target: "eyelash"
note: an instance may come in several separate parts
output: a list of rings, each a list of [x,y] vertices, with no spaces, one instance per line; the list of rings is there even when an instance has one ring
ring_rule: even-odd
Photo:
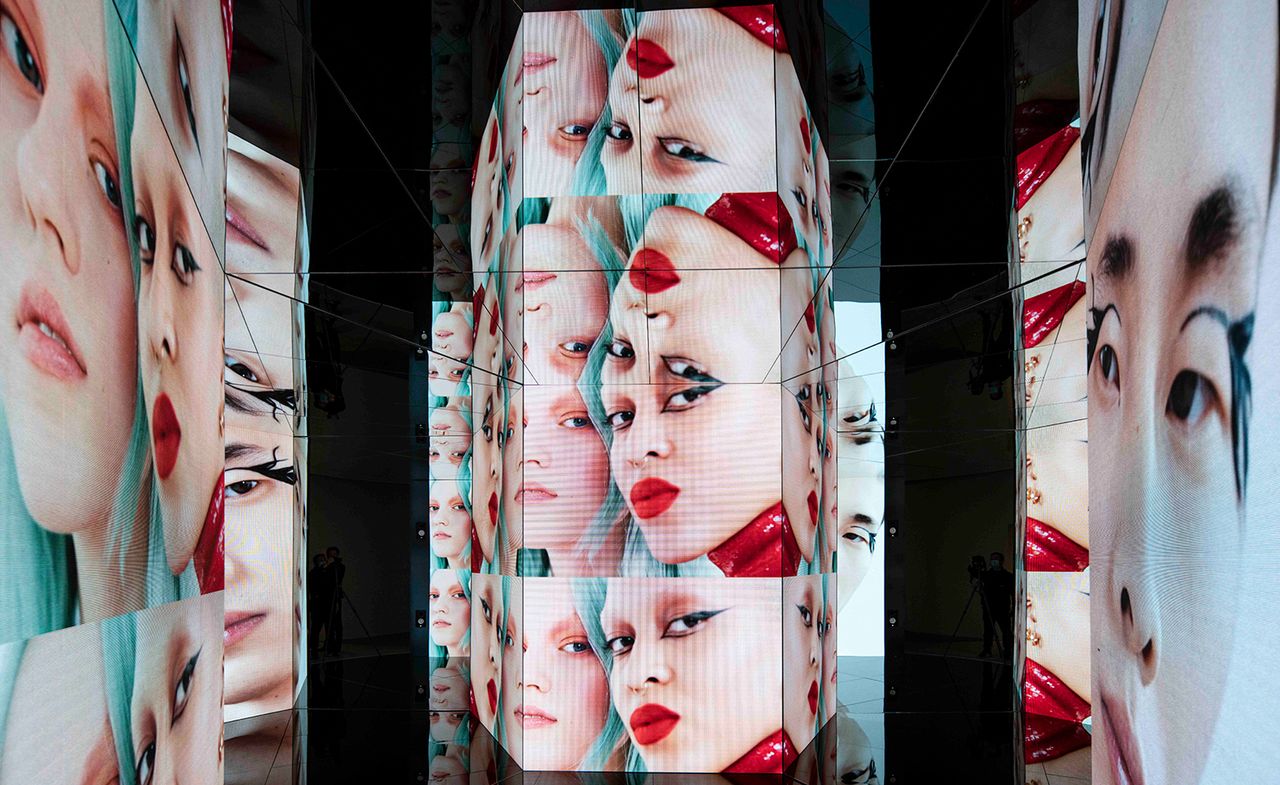
[[[723,609],[704,611],[697,611],[676,617],[667,623],[661,636],[662,639],[687,637],[695,633],[706,621],[728,609]],[[635,636],[622,635],[609,638],[606,642],[606,647],[617,657],[624,655],[634,646]],[[677,623],[684,623],[687,629],[673,632],[672,627]]]
[[[203,269],[195,260],[194,256],[187,247],[179,243],[173,245],[174,259],[170,266],[180,282],[185,286],[189,286],[193,283],[194,275]],[[144,265],[152,266],[154,262],[156,236],[153,228],[140,213],[135,220],[135,235],[138,243],[140,260]]]
[[[661,148],[668,156],[680,160],[700,163],[705,162],[719,163],[719,161],[694,148],[691,144],[677,138],[665,138],[659,137],[658,141]]]
[[[187,64],[185,52],[180,36],[175,32],[175,36],[177,51],[177,74],[179,91],[182,96],[192,137],[198,152],[200,148],[200,142],[196,126],[190,80],[190,72]]]

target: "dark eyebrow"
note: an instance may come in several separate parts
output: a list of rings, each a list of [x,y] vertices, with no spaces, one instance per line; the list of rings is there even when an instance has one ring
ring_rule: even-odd
[[[1231,187],[1225,184],[1216,188],[1198,202],[1188,223],[1184,255],[1189,271],[1193,273],[1202,271],[1210,262],[1221,260],[1235,245],[1240,235],[1240,219],[1237,199]]]
[[[854,521],[858,523],[871,524],[873,523],[871,517],[863,513],[856,513],[853,517]]]
[[[224,460],[229,460],[260,452],[265,452],[258,446],[238,442],[225,444],[225,453]]]
[[[1180,332],[1184,330],[1191,321],[1196,318],[1202,316],[1206,316],[1210,317],[1224,327],[1229,329],[1231,325],[1230,321],[1225,312],[1219,308],[1212,306],[1199,306],[1191,311],[1184,320],[1180,328]]]
[[[1107,240],[1102,252],[1099,271],[1104,277],[1122,280],[1127,276],[1133,266],[1133,247],[1132,242],[1127,236],[1111,236]]]

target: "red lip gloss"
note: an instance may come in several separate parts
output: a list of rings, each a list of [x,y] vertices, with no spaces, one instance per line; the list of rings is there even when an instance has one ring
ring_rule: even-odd
[[[635,39],[627,53],[627,62],[631,69],[637,72],[640,78],[653,78],[658,76],[674,67],[675,63],[660,45],[650,39]]]
[[[648,294],[655,294],[671,288],[680,283],[680,277],[675,271],[675,266],[665,254],[653,249],[643,249],[636,254],[629,272],[629,279],[633,287]]]
[[[667,737],[672,731],[681,718],[679,714],[659,704],[645,704],[634,711],[630,718],[630,724],[636,742],[641,745],[648,745],[656,743]]]
[[[661,514],[671,507],[680,492],[680,488],[659,478],[647,478],[635,484],[632,488],[630,494],[630,501],[637,516],[642,519],[649,519]]]

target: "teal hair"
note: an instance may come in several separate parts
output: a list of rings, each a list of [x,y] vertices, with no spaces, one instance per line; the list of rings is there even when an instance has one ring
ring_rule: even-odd
[[[126,614],[105,619],[101,625],[104,680],[108,717],[111,727],[119,767],[120,785],[137,785],[132,732],[132,698],[134,689],[136,660],[136,614]]]
[[[611,478],[605,498],[578,540],[577,550],[590,561],[595,560],[613,527],[622,526],[627,531],[618,575],[637,577],[723,576],[721,572],[704,556],[679,565],[666,564],[653,557],[641,531],[631,515],[622,492]],[[679,206],[702,214],[719,198],[720,194],[667,194],[618,197],[627,248],[621,250],[624,254],[642,245],[646,224],[656,209],[666,206]],[[602,376],[608,348],[613,340],[612,325],[607,321],[590,350],[577,387],[588,409],[588,413],[608,452],[612,450],[613,433],[602,399]],[[601,226],[591,215],[576,226],[604,272],[611,300],[627,261],[613,245]]]
[[[139,513],[139,500],[150,494],[149,503],[142,507],[149,513],[145,602],[147,607],[198,595],[199,589],[192,564],[178,577],[169,573],[163,540],[163,524],[156,485],[149,483],[149,428],[140,373],[135,388],[135,407],[132,428],[123,458],[120,479],[115,493],[112,515],[108,525],[107,558],[118,562],[115,568],[120,579],[136,582],[139,576],[125,575],[124,555],[131,545],[134,525]],[[136,61],[130,41],[136,32],[137,10],[135,0],[121,0],[118,5],[121,25],[109,23],[117,14],[117,0],[103,0],[108,74],[119,165],[119,183],[124,221],[134,277],[135,301],[140,290],[141,260],[133,227],[136,221],[134,188],[132,178],[132,149],[131,140],[135,103],[138,98]]]
[[[70,626],[76,622],[76,596],[71,537],[46,531],[33,519],[25,503],[20,487],[12,442],[2,400],[0,402],[0,549],[3,559],[4,592],[0,592],[0,641],[18,640]]]
[[[608,184],[600,157],[607,138],[607,132],[612,123],[612,111],[607,101],[588,135],[584,148],[575,167],[570,193],[589,197],[608,194]],[[614,30],[603,11],[577,11],[580,19],[601,51],[606,65],[606,73],[612,74],[622,57],[624,44],[634,30],[637,22],[637,15],[634,9],[625,9],[621,12],[623,29],[619,31]]]
[[[521,229],[531,224],[543,224],[547,222],[551,205],[551,199],[546,197],[525,197],[522,202],[518,213],[517,228]]]
[[[608,593],[608,582],[602,578],[576,578],[570,580],[575,610],[587,634],[589,643],[612,686],[613,655],[608,646],[606,633],[601,624],[601,615]],[[601,771],[610,769],[614,761],[620,757],[626,762],[622,770],[630,772],[642,772],[646,770],[638,752],[631,743],[623,720],[616,710],[614,702],[610,701],[607,718],[599,734],[589,747],[579,768],[588,770]]]
[[[13,693],[26,644],[25,640],[0,645],[0,763],[3,763],[3,749],[6,736],[8,716]]]
[[[469,569],[453,569],[446,566],[447,570],[456,574],[468,603],[469,608],[472,596],[471,585],[472,574]],[[451,658],[446,648],[431,641],[430,645],[431,657],[442,660]],[[459,642],[459,647],[469,649],[471,636],[470,625],[468,622],[468,628]]]
[[[833,606],[830,596],[830,581],[833,573],[823,573],[821,577],[822,609],[822,618],[824,623],[829,611],[833,621],[831,626],[825,632],[823,636],[836,634],[835,621],[839,610]],[[815,718],[814,735],[820,730],[827,715],[827,702],[836,697],[827,694],[827,682],[826,678],[819,678],[818,712]],[[826,648],[824,644],[824,657]]]
[[[502,607],[501,619],[498,634],[500,651],[499,658],[505,658],[505,648],[506,628],[510,613],[511,584],[513,579],[509,576],[500,576]],[[499,688],[494,720],[494,728],[493,735],[500,745],[505,749],[509,747],[506,732],[506,724],[504,718],[504,705],[509,699],[522,700],[522,696],[507,696],[504,689]]]

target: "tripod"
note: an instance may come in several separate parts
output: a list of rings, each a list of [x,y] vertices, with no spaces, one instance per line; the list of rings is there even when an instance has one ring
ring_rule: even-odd
[[[985,596],[980,593],[980,582],[974,581],[971,588],[971,592],[959,617],[943,653],[944,657],[948,655],[952,645],[955,641],[956,637],[971,606],[975,595],[979,596],[983,611],[988,619],[1000,629],[1000,634],[993,633],[997,650],[1002,659],[1005,652],[1004,628],[996,622]]]
[[[327,639],[333,635],[336,620],[340,621],[341,604],[345,600],[374,650],[377,655],[381,657],[381,653],[367,627],[363,622],[355,606],[341,585],[337,585],[334,600],[326,627],[326,640],[325,651],[329,648]]]

